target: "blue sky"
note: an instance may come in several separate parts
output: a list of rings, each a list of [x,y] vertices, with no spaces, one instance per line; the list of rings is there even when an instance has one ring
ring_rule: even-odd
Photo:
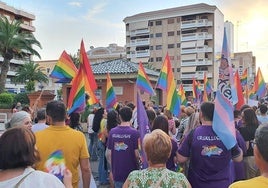
[[[35,36],[41,43],[43,48],[37,51],[41,54],[42,60],[51,60],[58,59],[64,49],[71,54],[76,53],[80,46],[81,39],[83,38],[86,50],[89,50],[90,46],[99,47],[106,47],[111,43],[116,43],[121,46],[125,46],[125,26],[123,20],[125,17],[134,15],[139,13],[199,3],[205,3],[217,6],[225,16],[225,20],[229,20],[235,24],[235,32],[234,36],[236,37],[237,22],[239,22],[238,30],[239,34],[238,41],[235,37],[235,50],[242,51],[252,51],[257,59],[257,66],[261,67],[263,71],[268,73],[268,65],[266,55],[268,51],[268,37],[266,37],[268,30],[268,12],[266,9],[268,6],[267,0],[199,0],[131,0],[0,0],[7,4],[16,8],[24,10],[35,15],[36,19],[33,24],[36,28]]]

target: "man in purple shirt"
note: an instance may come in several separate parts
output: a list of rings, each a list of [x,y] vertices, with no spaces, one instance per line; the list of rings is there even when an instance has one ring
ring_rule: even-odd
[[[214,109],[214,104],[210,102],[203,102],[200,108],[200,118],[202,125],[198,127],[186,137],[184,141],[179,149],[179,155],[178,159],[180,163],[186,162],[190,158],[190,162],[188,174],[188,179],[193,188],[212,188],[219,187],[224,188],[228,187],[231,183],[230,170],[230,164],[231,160],[238,162],[242,160],[243,155],[241,150],[238,145],[234,146],[231,150],[227,150],[226,148],[220,139],[215,133],[212,128],[212,124]]]
[[[139,156],[138,147],[139,133],[136,129],[132,128],[130,121],[132,117],[132,109],[126,106],[119,109],[119,115],[121,122],[121,124],[112,129],[109,133],[108,142],[108,153],[111,157],[111,166],[113,177],[115,184],[115,188],[120,188],[122,187],[130,172],[138,169],[139,165],[138,166]]]

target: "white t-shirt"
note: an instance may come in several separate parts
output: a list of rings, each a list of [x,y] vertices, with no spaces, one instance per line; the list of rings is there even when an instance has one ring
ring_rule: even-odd
[[[92,128],[93,126],[93,124],[94,114],[89,114],[87,120],[88,129],[88,133],[93,133],[94,132]]]
[[[27,175],[28,175],[21,183],[19,187],[20,188],[28,188],[32,187],[45,188],[51,187],[52,188],[65,188],[64,184],[55,176],[51,174],[46,173],[41,171],[34,170],[33,168],[29,167],[24,170],[24,173],[16,177],[12,178],[8,180],[2,181],[0,183],[0,188],[15,187],[20,180]]]

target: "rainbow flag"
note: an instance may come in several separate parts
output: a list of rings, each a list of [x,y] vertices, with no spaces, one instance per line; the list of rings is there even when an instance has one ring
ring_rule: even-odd
[[[84,111],[85,105],[86,107],[85,92],[85,87],[83,73],[82,73],[83,71],[80,65],[80,67],[77,74],[73,79],[72,82],[72,86],[69,95],[67,107],[68,113],[69,114],[73,113],[71,112],[76,112],[78,113]]]
[[[53,69],[50,75],[49,75],[50,77],[60,79],[57,83],[69,83],[73,78],[76,74],[78,70],[77,69],[69,55],[65,52],[67,51],[63,51],[59,59]]]
[[[139,64],[138,76],[137,77],[136,84],[137,86],[140,90],[145,92],[149,94],[150,95],[155,95],[155,93],[152,87],[148,77],[141,62]]]
[[[238,98],[238,102],[236,103],[235,108],[238,110],[242,109],[241,108],[245,103],[243,92],[242,87],[239,76],[238,71],[238,69],[235,73],[234,79],[234,83],[236,88]]]
[[[242,86],[243,87],[247,85],[247,83],[248,71],[247,67],[243,72],[243,75],[242,73],[240,81]]]
[[[200,86],[200,83],[195,80],[195,78],[193,78],[192,86],[193,92],[193,100],[194,98],[196,103],[200,98],[201,94],[202,94]]]
[[[141,169],[144,169],[148,167],[148,164],[143,147],[143,140],[145,135],[150,132],[149,125],[149,120],[145,109],[139,94],[137,91],[137,122],[139,126],[140,137],[139,146],[139,150],[141,157]]]
[[[181,105],[182,105],[186,106],[187,104],[187,99],[186,98],[184,89],[182,84],[181,83],[179,89],[178,93],[179,99],[180,97]]]
[[[260,67],[259,66],[257,73],[257,75],[254,82],[254,87],[256,94],[257,95],[259,99],[264,97],[266,94],[266,85],[264,81]]]
[[[113,85],[111,80],[110,75],[111,74],[107,73],[107,78],[106,93],[106,109],[108,110],[112,108],[114,108],[115,109],[117,105],[116,95],[114,90]]]
[[[167,53],[161,70],[160,75],[158,79],[157,85],[156,87],[161,89],[167,92],[167,109],[171,111],[175,116],[179,115],[180,111],[180,102],[179,97],[176,90],[176,86],[170,60],[168,53]]]
[[[60,179],[62,182],[63,180],[64,170],[66,169],[64,155],[63,157],[63,152],[60,150],[56,150],[56,151],[49,155],[49,156],[44,165],[45,166],[45,170],[46,172],[54,175]]]
[[[224,30],[223,42],[221,62],[219,68],[219,74],[218,87],[216,93],[216,97],[214,101],[215,105],[212,127],[217,136],[218,136],[228,150],[235,146],[237,142],[236,139],[233,110],[234,110],[233,105],[232,96],[233,98],[232,89],[230,83],[232,83],[231,78],[233,73],[232,70],[232,65],[230,61],[229,51],[227,43],[226,31]]]
[[[88,93],[89,97],[90,97],[88,102],[90,105],[98,103],[98,100],[94,92],[97,88],[97,86],[94,75],[91,68],[89,59],[88,58],[85,49],[83,40],[81,41],[80,52],[80,68],[82,69],[82,73],[84,80],[85,87],[85,91]]]
[[[204,75],[204,88],[203,101],[206,102],[208,101],[208,96],[211,92],[212,93],[213,90],[209,82],[208,81],[206,74],[205,72]]]

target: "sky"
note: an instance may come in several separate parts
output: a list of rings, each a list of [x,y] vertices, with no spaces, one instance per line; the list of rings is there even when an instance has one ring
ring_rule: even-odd
[[[140,13],[188,5],[200,3],[205,3],[211,5],[215,5],[224,15],[224,20],[231,21],[234,25],[234,51],[238,52],[252,51],[256,59],[257,67],[260,67],[266,82],[268,82],[268,64],[266,56],[268,52],[268,13],[267,9],[268,5],[268,0],[186,0],[116,0],[0,0],[8,5],[25,11],[34,14],[36,19],[33,23],[37,31],[34,34],[36,38],[42,45],[42,49],[37,49],[41,56],[41,60],[54,60],[59,58],[64,49],[70,54],[75,54],[80,47],[80,43],[83,38],[86,50],[90,50],[90,46],[99,47],[107,47],[110,43],[115,43],[120,46],[124,46],[126,41],[125,36],[125,25],[123,21],[124,17],[132,16]]]

